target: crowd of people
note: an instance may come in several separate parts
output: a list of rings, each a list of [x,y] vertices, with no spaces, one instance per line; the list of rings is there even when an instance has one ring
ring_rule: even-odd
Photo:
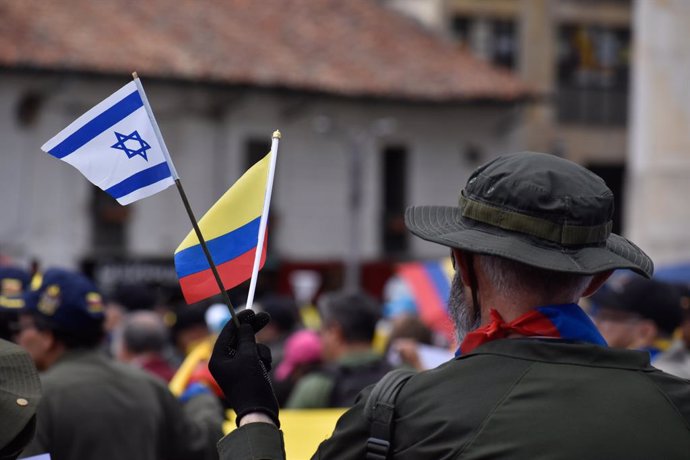
[[[22,455],[50,452],[53,458],[117,458],[168,459],[218,458],[215,445],[222,436],[222,425],[228,414],[222,392],[208,370],[208,358],[217,333],[231,317],[227,307],[214,301],[174,308],[157,302],[152,289],[136,284],[120,285],[104,296],[92,280],[75,271],[55,267],[33,273],[15,265],[0,267],[0,339],[19,344],[29,355],[41,375],[43,389],[39,415],[32,418],[36,433]],[[253,308],[270,315],[271,321],[257,333],[257,342],[267,345],[272,357],[271,381],[279,406],[294,409],[350,407],[361,389],[376,382],[397,364],[422,368],[409,343],[432,343],[433,332],[410,313],[383,319],[383,306],[365,293],[329,292],[319,296],[317,328],[304,326],[302,310],[290,296],[273,294],[262,296]],[[392,363],[392,344],[406,340],[409,359]],[[393,340],[381,340],[382,329]]]
[[[17,266],[0,266],[0,393],[4,422],[0,423],[0,460],[49,453],[52,459],[167,459],[284,458],[279,410],[348,407],[333,434],[318,448],[317,458],[561,458],[686,458],[690,448],[690,367],[690,289],[652,279],[652,261],[629,241],[610,233],[612,197],[602,180],[581,167],[550,155],[524,153],[504,156],[476,170],[462,191],[459,207],[421,207],[408,209],[406,224],[416,236],[450,247],[455,273],[448,308],[457,332],[456,343],[445,342],[408,308],[396,312],[363,292],[326,292],[316,298],[317,319],[302,320],[312,306],[298,306],[291,297],[274,293],[259,298],[251,311],[239,309],[238,322],[233,321],[226,306],[211,301],[175,309],[159,302],[145,285],[123,285],[104,296],[92,280],[74,271],[54,267],[30,273]],[[383,431],[371,431],[379,415],[370,406],[371,387],[397,367],[411,370],[395,389]],[[224,437],[223,427],[229,408],[234,410],[237,428]],[[429,364],[422,355],[433,348],[445,364]]]

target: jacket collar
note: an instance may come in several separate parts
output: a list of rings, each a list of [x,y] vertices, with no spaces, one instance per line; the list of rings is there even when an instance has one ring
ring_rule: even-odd
[[[654,371],[650,364],[649,353],[629,350],[612,349],[596,345],[584,343],[575,343],[557,339],[511,338],[488,342],[476,348],[473,352],[461,356],[455,359],[470,359],[475,356],[484,355],[499,355],[540,362],[580,365],[591,367],[601,367],[648,371]]]

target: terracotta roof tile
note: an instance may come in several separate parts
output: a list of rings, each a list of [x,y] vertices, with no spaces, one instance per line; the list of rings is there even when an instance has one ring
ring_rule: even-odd
[[[513,100],[530,94],[528,87],[510,72],[492,67],[451,43],[429,33],[412,21],[372,0],[60,0],[0,0],[0,67],[98,72],[108,74],[138,71],[141,76],[200,80],[212,82],[320,91],[333,94],[426,100],[469,99]]]

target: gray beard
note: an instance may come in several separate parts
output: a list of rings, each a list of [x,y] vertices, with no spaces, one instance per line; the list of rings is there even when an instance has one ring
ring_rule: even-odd
[[[476,310],[466,295],[457,271],[452,282],[451,290],[449,300],[449,311],[456,328],[456,333],[457,343],[460,344],[468,333],[480,326],[481,322],[480,312]]]

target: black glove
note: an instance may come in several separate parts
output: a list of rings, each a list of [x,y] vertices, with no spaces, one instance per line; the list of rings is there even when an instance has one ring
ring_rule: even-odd
[[[216,341],[212,355],[209,362],[209,370],[223,392],[229,404],[236,412],[236,422],[239,426],[240,419],[249,412],[261,412],[269,416],[279,428],[280,424],[278,417],[278,403],[273,391],[268,373],[271,368],[271,355],[270,350],[266,345],[256,343],[254,334],[264,327],[270,321],[270,316],[263,312],[256,314],[251,310],[244,310],[237,314],[240,324],[239,331],[232,320],[226,324]]]

